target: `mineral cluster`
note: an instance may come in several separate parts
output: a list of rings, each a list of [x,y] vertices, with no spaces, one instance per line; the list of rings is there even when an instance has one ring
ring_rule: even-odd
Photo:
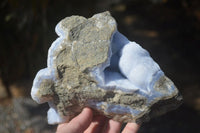
[[[109,12],[104,12],[95,15],[88,19],[80,16],[75,16],[67,17],[59,22],[56,28],[56,32],[59,36],[57,40],[53,42],[48,52],[47,68],[40,70],[35,77],[32,88],[31,95],[34,100],[39,103],[43,103],[48,102],[50,108],[48,112],[48,123],[51,124],[61,123],[65,121],[69,121],[82,111],[83,107],[90,107],[98,114],[102,114],[114,120],[121,122],[136,122],[140,123],[147,120],[152,117],[159,115],[176,108],[180,104],[182,99],[177,89],[171,80],[165,76],[164,72],[160,68],[158,64],[150,57],[149,53],[138,44],[129,40],[117,30],[117,25],[115,19],[111,16]]]

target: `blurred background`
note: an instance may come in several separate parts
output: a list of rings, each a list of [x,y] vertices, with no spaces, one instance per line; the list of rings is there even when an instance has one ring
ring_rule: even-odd
[[[57,37],[54,29],[57,23],[62,19],[68,16],[75,15],[90,17],[94,14],[108,10],[114,17],[118,23],[118,28],[120,32],[127,36],[130,40],[135,41],[150,52],[151,55],[160,66],[168,77],[172,79],[179,89],[184,99],[184,104],[180,106],[177,110],[172,111],[162,116],[154,118],[142,125],[139,133],[200,133],[200,42],[200,0],[1,0],[0,3],[0,133],[48,133],[55,132],[56,126],[48,126],[46,118],[46,112],[48,108],[47,104],[40,105],[36,104],[30,97],[30,92],[33,80],[38,70],[47,66],[47,52],[52,43]]]

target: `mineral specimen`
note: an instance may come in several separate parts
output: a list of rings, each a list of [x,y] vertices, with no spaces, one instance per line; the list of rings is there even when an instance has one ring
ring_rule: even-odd
[[[48,123],[51,124],[61,123],[70,120],[82,111],[83,107],[90,107],[97,113],[102,114],[110,118],[120,122],[142,122],[154,116],[162,114],[177,107],[181,102],[181,97],[172,81],[166,77],[158,65],[150,56],[148,52],[136,43],[130,41],[118,31],[116,22],[109,12],[104,12],[95,15],[89,19],[79,16],[75,16],[67,17],[56,25],[56,32],[59,36],[49,49],[48,54],[47,68],[40,70],[35,77],[31,93],[32,97],[36,102],[41,103],[48,102],[50,108],[48,112]]]

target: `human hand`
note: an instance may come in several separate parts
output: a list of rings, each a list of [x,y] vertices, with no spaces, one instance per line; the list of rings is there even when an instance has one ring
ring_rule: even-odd
[[[55,133],[119,133],[121,129],[121,123],[115,121],[107,118],[104,116],[97,116],[93,117],[93,113],[91,109],[89,108],[84,108],[82,112],[68,123],[59,124],[57,128],[57,132]],[[140,126],[135,123],[128,123],[123,130],[122,133],[136,133],[139,128],[139,127]]]

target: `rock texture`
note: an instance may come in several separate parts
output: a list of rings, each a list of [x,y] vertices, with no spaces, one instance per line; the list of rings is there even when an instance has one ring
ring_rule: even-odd
[[[49,50],[48,57],[48,67],[39,71],[35,78],[33,85],[31,94],[33,99],[39,103],[48,102],[50,108],[48,112],[48,120],[49,124],[53,124],[71,120],[74,117],[81,112],[84,107],[89,107],[98,113],[102,114],[117,121],[124,122],[142,122],[150,118],[164,113],[177,107],[181,102],[181,97],[180,97],[177,89],[171,80],[166,77],[158,65],[150,56],[149,53],[140,46],[134,42],[130,42],[127,38],[117,31],[117,26],[116,22],[109,12],[104,12],[95,15],[89,19],[79,16],[73,16],[63,19],[56,27],[56,31],[59,37],[52,45]]]

